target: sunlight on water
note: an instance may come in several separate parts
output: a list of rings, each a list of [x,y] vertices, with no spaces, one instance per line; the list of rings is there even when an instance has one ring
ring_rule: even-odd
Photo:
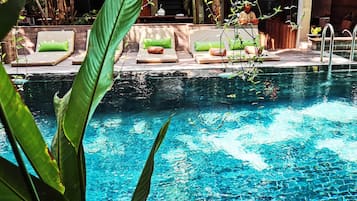
[[[221,122],[221,113],[202,113],[204,114],[200,114],[197,116],[203,120],[201,121],[208,125],[210,125],[218,123],[220,120]]]
[[[111,136],[106,135],[106,129],[99,129],[98,135],[97,135],[89,140],[87,140],[84,147],[85,151],[85,152],[92,153],[101,153],[99,152],[105,153],[111,155],[123,155],[125,152],[125,148],[123,144],[119,142],[113,142],[113,139],[109,137]]]
[[[252,124],[243,124],[241,127],[214,134],[211,133],[202,137],[202,142],[208,142],[216,152],[223,151],[227,154],[239,160],[245,161],[255,169],[260,171],[270,167],[270,165],[266,163],[264,157],[258,153],[247,151],[248,147],[255,145],[267,145],[294,139],[298,139],[307,140],[314,135],[313,129],[319,129],[319,125],[305,120],[307,118],[312,118],[317,122],[325,120],[342,122],[345,123],[352,122],[357,120],[357,108],[352,105],[349,105],[343,102],[330,102],[324,103],[316,104],[304,109],[281,108],[273,109],[271,113],[272,122],[269,125],[259,121]],[[320,141],[317,149],[328,148],[337,153],[343,159],[356,162],[357,142],[343,143],[339,141],[333,145],[329,146],[329,141]],[[222,121],[224,117],[217,113],[206,113],[201,115],[208,125],[217,124],[217,122]],[[200,145],[195,143],[192,137],[186,136],[184,140],[190,149],[196,150]],[[236,118],[248,116],[244,112],[231,113],[227,119],[231,121]],[[299,129],[303,126],[311,129]]]
[[[6,137],[5,130],[1,128],[0,129],[0,153],[5,152],[6,144]],[[0,126],[2,126],[1,124]]]
[[[148,123],[144,120],[136,122],[135,121],[135,125],[134,123],[132,130],[131,128],[130,133],[143,134],[147,131]]]
[[[310,116],[314,118],[326,119],[330,121],[333,121],[346,123],[357,120],[357,108],[347,104],[348,103],[339,102],[335,101],[337,102],[326,102],[315,105],[311,107],[307,108],[301,112],[302,114]]]
[[[207,140],[212,144],[214,149],[218,151],[221,150],[225,151],[228,154],[239,160],[246,161],[254,168],[259,171],[268,168],[268,164],[264,163],[264,159],[261,155],[254,153],[246,151],[243,144],[241,142],[237,141],[234,134],[232,133],[231,135],[229,134],[225,136],[218,137],[214,136],[208,136],[203,140]]]
[[[185,144],[190,150],[194,151],[201,150],[202,146],[201,148],[197,142],[195,142],[195,138],[196,139],[198,138],[191,136],[193,135],[180,135],[176,137],[176,139],[184,143],[185,143]]]
[[[326,140],[321,140],[317,142],[316,147],[317,149],[321,149],[326,148],[338,154],[341,159],[346,160],[357,163],[357,142],[352,142],[346,141],[343,139],[324,139]]]
[[[162,157],[167,160],[169,164],[171,164],[172,167],[171,167],[174,171],[173,175],[178,173],[181,176],[175,178],[176,182],[175,183],[179,182],[180,183],[186,183],[189,181],[189,177],[193,172],[191,171],[194,171],[191,167],[189,162],[187,161],[188,159],[188,154],[182,149],[174,149],[166,153],[162,154]]]
[[[89,124],[91,126],[94,128],[100,128],[101,126],[101,121],[100,121],[96,119],[92,119]]]
[[[114,118],[110,119],[108,121],[104,122],[104,126],[106,127],[110,127],[121,126],[122,120],[121,118]]]
[[[155,166],[148,201],[173,200],[357,200],[357,153],[357,106],[355,102],[355,81],[337,77],[329,85],[321,85],[326,76],[315,73],[310,77],[304,74],[261,77],[279,86],[278,97],[273,100],[267,98],[256,100],[256,94],[246,84],[234,79],[210,79],[162,78],[143,80],[143,92],[128,87],[124,101],[121,90],[110,92],[108,98],[110,105],[105,100],[88,124],[83,143],[85,153],[87,172],[87,190],[86,195],[88,200],[130,200],[158,132],[169,116],[175,113],[165,138],[155,156]],[[35,117],[40,129],[44,134],[46,142],[50,144],[57,125],[54,117],[36,113]],[[15,161],[4,130],[0,124],[0,155]],[[28,97],[42,97],[45,93],[34,96],[33,92],[43,90],[30,90]],[[41,111],[38,103],[34,101],[34,107]],[[121,101],[115,102],[118,97]]]

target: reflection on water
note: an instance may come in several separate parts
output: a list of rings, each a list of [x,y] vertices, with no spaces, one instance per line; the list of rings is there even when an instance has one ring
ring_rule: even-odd
[[[292,69],[288,68],[279,70],[267,68],[263,69],[263,73],[259,74],[258,79],[261,82],[255,85],[248,82],[243,81],[239,78],[229,79],[217,77],[199,77],[189,78],[184,74],[173,73],[162,74],[130,73],[122,75],[120,80],[116,80],[112,88],[105,96],[97,111],[110,112],[151,110],[149,109],[159,110],[186,107],[200,107],[209,106],[215,104],[226,106],[238,104],[250,104],[260,106],[264,106],[264,104],[274,104],[274,101],[286,101],[298,104],[304,100],[313,98],[324,99],[328,99],[328,97],[340,97],[356,101],[357,72],[352,72],[352,76],[346,76],[346,72],[334,72],[331,80],[327,80],[327,74],[326,69],[321,68],[316,71],[316,67],[301,67]],[[58,91],[61,96],[69,89],[72,83],[72,79],[54,78],[50,80],[45,80],[36,78],[38,80],[31,80],[24,85],[23,97],[28,105],[35,111],[40,111],[49,113],[53,113],[52,104],[53,95]]]

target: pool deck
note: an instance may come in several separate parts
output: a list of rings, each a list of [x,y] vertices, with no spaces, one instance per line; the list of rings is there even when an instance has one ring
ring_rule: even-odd
[[[123,52],[118,62],[114,66],[114,71],[129,72],[162,72],[166,71],[183,72],[193,72],[197,70],[200,71],[204,70],[207,71],[211,71],[214,73],[218,73],[229,70],[233,71],[239,69],[249,66],[248,62],[243,62],[231,64],[227,63],[211,64],[197,64],[189,53],[181,51],[177,51],[179,62],[175,63],[144,64],[137,64],[135,59],[138,52]],[[323,58],[324,62],[320,63],[320,51],[315,51],[307,49],[281,49],[273,52],[280,56],[280,61],[266,61],[262,63],[256,63],[255,66],[262,67],[273,67],[280,68],[304,66],[328,65],[328,54]],[[55,66],[27,67],[12,67],[8,64],[5,64],[6,71],[10,74],[74,74],[78,72],[80,65],[72,65],[72,58],[76,55],[72,55],[71,57],[60,63]],[[357,62],[351,62],[347,59],[337,55],[333,55],[332,60],[332,65],[344,65],[353,64],[353,66],[357,66]]]

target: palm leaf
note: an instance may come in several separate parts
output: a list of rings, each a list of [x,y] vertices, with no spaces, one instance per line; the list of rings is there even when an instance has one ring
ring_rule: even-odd
[[[4,38],[12,27],[16,24],[19,14],[19,13],[24,6],[25,4],[25,0],[8,0],[4,3],[0,3],[0,41]]]
[[[159,148],[165,136],[172,118],[169,118],[166,122],[161,128],[157,136],[153,145],[146,163],[139,180],[132,198],[133,201],[139,201],[146,200],[148,196],[150,191],[150,187],[151,179],[154,168],[154,158],[155,154]]]
[[[0,62],[0,111],[2,123],[8,127],[8,134],[14,137],[21,147],[32,166],[42,180],[49,185],[60,192],[64,192],[64,187],[62,184],[60,179],[56,161],[52,158],[51,154],[29,109],[23,102],[20,96],[16,91],[9,78],[2,64]]]
[[[85,130],[85,128],[96,107],[107,91],[111,88],[113,81],[113,76],[114,54],[119,43],[124,37],[136,20],[140,11],[142,0],[107,0],[100,11],[94,24],[90,35],[89,44],[87,55],[74,81],[72,91],[67,110],[63,119],[63,127],[64,133],[78,152]]]

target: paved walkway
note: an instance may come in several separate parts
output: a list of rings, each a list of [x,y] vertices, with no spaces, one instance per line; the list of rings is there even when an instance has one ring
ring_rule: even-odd
[[[123,52],[123,53],[119,60],[114,67],[115,71],[130,71],[134,72],[141,71],[147,72],[176,71],[185,71],[204,70],[221,71],[229,69],[240,69],[249,65],[245,62],[230,64],[226,63],[220,64],[197,64],[189,53],[185,52],[177,52],[179,59],[178,63],[143,64],[137,64],[135,60],[137,52]],[[261,67],[275,67],[279,68],[301,66],[328,65],[328,56],[324,57],[324,63],[320,63],[320,52],[318,51],[293,49],[284,49],[274,52],[281,57],[281,61],[267,61],[260,64],[257,63],[256,66]],[[80,65],[72,65],[72,56],[64,61],[55,66],[29,67],[12,67],[5,63],[5,68],[9,74],[48,74],[46,73],[62,74],[77,73],[79,69]],[[348,59],[333,54],[332,63],[334,65],[345,65],[350,63]],[[357,65],[357,62],[353,62],[355,70]]]

